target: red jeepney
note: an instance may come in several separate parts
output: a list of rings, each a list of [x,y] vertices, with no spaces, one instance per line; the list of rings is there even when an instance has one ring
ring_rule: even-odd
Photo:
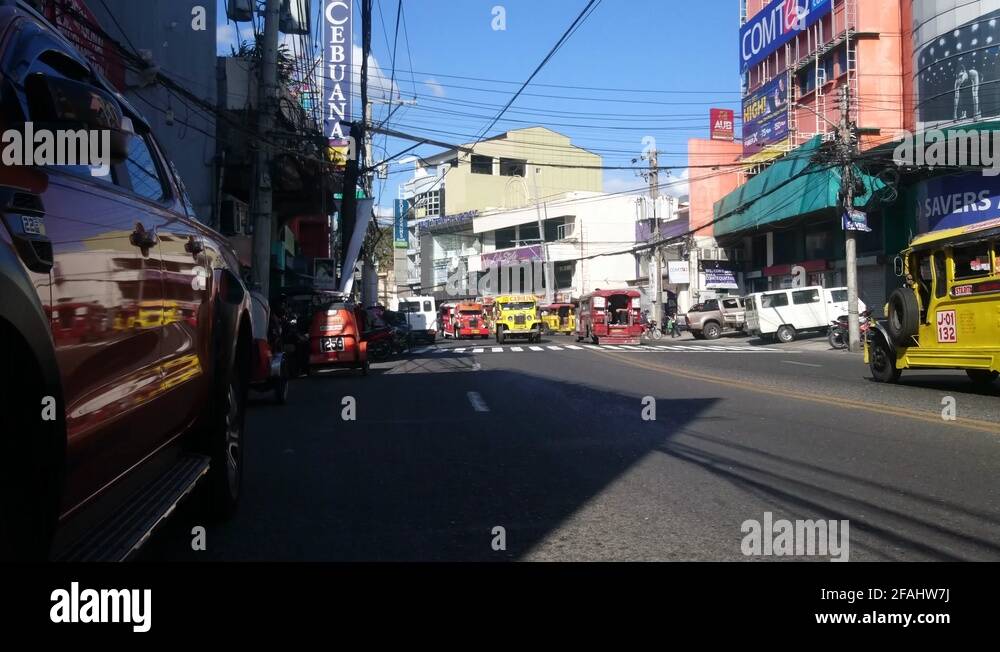
[[[640,343],[643,330],[640,320],[640,292],[633,289],[618,289],[614,290],[597,290],[581,298],[576,325],[577,342],[588,338],[595,344],[619,344],[636,345]]]
[[[476,337],[486,338],[490,337],[490,328],[487,322],[483,304],[472,302],[458,304],[454,310],[455,335],[457,338]]]
[[[448,302],[439,304],[438,311],[438,325],[445,339],[456,337],[454,318],[455,312],[455,303]]]

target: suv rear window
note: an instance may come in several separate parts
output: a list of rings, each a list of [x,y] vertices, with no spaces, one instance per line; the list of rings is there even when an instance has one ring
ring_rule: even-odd
[[[847,302],[848,299],[846,290],[832,290],[831,293],[831,300],[838,303]]]
[[[795,305],[801,305],[821,302],[820,301],[820,295],[819,290],[814,289],[810,290],[806,290],[796,291],[792,293],[792,300]]]

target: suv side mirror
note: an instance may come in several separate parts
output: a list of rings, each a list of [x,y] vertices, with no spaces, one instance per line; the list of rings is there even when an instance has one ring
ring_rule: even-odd
[[[82,82],[46,75],[42,73],[34,73],[25,80],[25,88],[31,119],[38,127],[54,130],[110,131],[110,152],[106,153],[113,163],[120,163],[127,158],[129,144],[136,131],[130,118],[124,116],[118,103],[111,94]]]
[[[902,277],[904,272],[904,267],[903,260],[901,256],[897,255],[894,259],[893,267],[894,273],[898,277]]]

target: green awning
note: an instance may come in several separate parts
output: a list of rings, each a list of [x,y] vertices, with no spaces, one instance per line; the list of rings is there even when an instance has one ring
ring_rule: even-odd
[[[838,208],[841,179],[841,170],[832,164],[813,160],[822,143],[822,136],[817,136],[774,163],[739,188],[714,204],[714,232],[717,237],[749,230],[822,211],[834,211]],[[855,198],[855,208],[867,205],[873,191],[883,188],[883,183],[855,168],[855,174],[864,184],[867,192]]]

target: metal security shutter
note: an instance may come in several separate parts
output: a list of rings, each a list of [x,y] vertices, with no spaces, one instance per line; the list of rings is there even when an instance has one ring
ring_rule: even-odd
[[[885,278],[886,270],[884,265],[859,267],[859,296],[876,317],[881,317],[884,305],[887,299]]]

